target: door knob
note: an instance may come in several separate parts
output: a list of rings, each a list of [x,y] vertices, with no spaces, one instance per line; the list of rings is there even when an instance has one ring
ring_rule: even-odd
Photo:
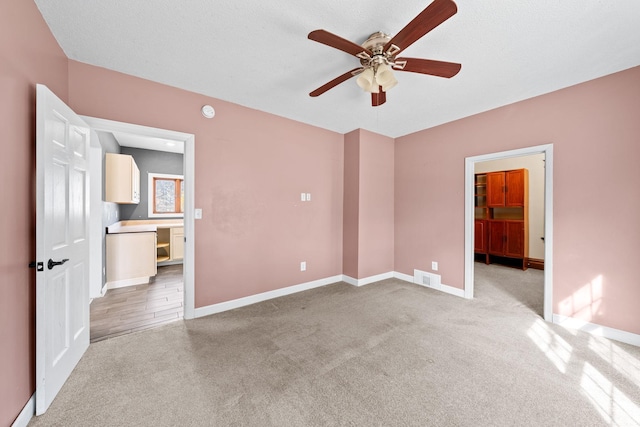
[[[54,261],[51,259],[49,259],[47,265],[49,270],[53,269],[56,266],[61,265],[70,260],[68,259],[64,259],[61,261]]]

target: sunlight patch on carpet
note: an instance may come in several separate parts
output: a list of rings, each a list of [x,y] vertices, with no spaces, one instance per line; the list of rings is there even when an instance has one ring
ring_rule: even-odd
[[[601,372],[588,362],[585,362],[583,369],[580,385],[595,408],[602,417],[608,424],[616,426],[640,426],[640,407],[630,399],[619,389],[612,384]]]
[[[573,348],[561,337],[554,333],[541,319],[537,319],[528,330],[527,335],[555,366],[562,374],[566,373],[566,369],[572,353]]]
[[[634,384],[640,387],[640,361],[619,346],[611,341],[600,338],[589,337],[589,348],[620,373],[626,377]]]

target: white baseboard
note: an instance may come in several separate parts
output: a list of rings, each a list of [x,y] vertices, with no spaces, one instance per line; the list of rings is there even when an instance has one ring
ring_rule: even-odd
[[[172,265],[177,265],[185,263],[183,259],[176,259],[178,260],[164,261],[157,263],[157,267],[167,266]]]
[[[201,317],[222,312],[276,298],[343,281],[354,286],[362,286],[390,278],[395,278],[409,282],[414,283],[412,276],[397,272],[389,272],[360,279],[356,279],[346,275],[339,275],[304,283],[232,300],[195,309],[195,318]],[[457,296],[464,297],[464,292],[465,291],[442,284],[437,290]]]
[[[456,296],[464,298],[464,290],[462,289],[452,287],[441,283],[438,288],[428,287],[427,288],[436,290]],[[393,277],[402,280],[421,286],[426,287],[420,283],[415,283],[414,276],[398,272],[393,272]]]
[[[465,294],[464,295],[464,290],[443,284],[441,284],[441,286],[440,290],[443,292],[459,297],[464,298]]]
[[[12,424],[11,427],[26,427],[31,419],[32,419],[35,413],[35,393],[34,393],[24,407],[18,416]]]
[[[130,286],[141,284],[147,284],[151,281],[149,276],[144,276],[135,278],[116,281],[107,282],[105,285],[106,289],[108,290],[120,288]]]
[[[304,283],[283,288],[261,293],[233,300],[194,309],[196,318],[218,313],[276,298],[311,289],[339,282],[343,281],[343,274],[335,276]]]
[[[369,277],[360,279],[356,279],[346,275],[343,275],[343,281],[351,285],[356,286],[362,286],[376,282],[394,277],[393,272],[384,273]]]
[[[566,328],[575,329],[587,332],[597,336],[599,336],[637,346],[640,346],[640,335],[588,322],[578,319],[557,314],[553,314],[552,318],[552,322]]]
[[[397,279],[413,283],[414,279],[414,277],[413,276],[398,272],[393,271],[393,277]]]

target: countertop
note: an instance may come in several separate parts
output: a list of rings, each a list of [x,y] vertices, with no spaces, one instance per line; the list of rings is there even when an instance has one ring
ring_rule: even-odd
[[[184,221],[176,219],[174,220],[138,220],[120,221],[107,227],[107,233],[110,234],[128,233],[151,232],[157,232],[157,228],[175,228],[184,226]]]

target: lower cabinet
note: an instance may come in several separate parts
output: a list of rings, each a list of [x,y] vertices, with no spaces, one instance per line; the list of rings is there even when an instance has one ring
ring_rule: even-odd
[[[157,262],[175,263],[173,261],[181,261],[184,257],[184,227],[158,227],[157,232],[158,232],[157,253]]]
[[[476,255],[480,255],[484,256],[484,262],[489,265],[488,244],[488,237],[487,220],[475,220],[474,227],[474,252]]]
[[[106,282],[108,288],[115,288],[139,284],[148,283],[151,276],[157,275],[156,258],[156,232],[141,232],[137,233],[128,233],[106,234]]]
[[[514,220],[487,220],[489,233],[488,242],[488,251],[489,255],[501,256],[511,258],[522,258],[523,269],[526,269],[526,261],[528,245],[524,221]]]
[[[172,227],[170,233],[171,244],[170,247],[170,256],[172,260],[180,260],[184,258],[184,227]]]
[[[483,254],[487,252],[487,243],[486,220],[475,220],[474,239],[474,252]]]

